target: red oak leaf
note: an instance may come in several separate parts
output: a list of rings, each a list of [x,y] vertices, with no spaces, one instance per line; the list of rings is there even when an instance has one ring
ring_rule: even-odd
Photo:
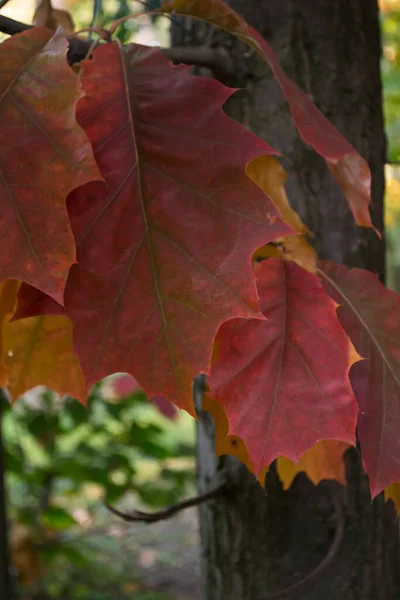
[[[192,16],[206,21],[219,28],[230,32],[257,51],[262,58],[267,61],[289,105],[294,122],[302,138],[318,152],[327,161],[327,165],[345,194],[356,223],[361,226],[372,227],[369,211],[371,180],[370,170],[367,163],[317,108],[308,96],[286,76],[271,47],[263,37],[222,0],[165,0],[162,4],[161,11]]]
[[[245,174],[246,164],[257,156],[274,152],[270,147],[223,113],[222,106],[232,91],[211,79],[190,76],[186,67],[175,67],[156,49],[131,45],[124,51],[116,44],[108,44],[95,50],[93,59],[84,62],[82,82],[86,95],[78,105],[78,118],[92,142],[96,159],[108,187],[107,191],[99,184],[90,184],[70,194],[68,207],[77,244],[80,267],[74,266],[71,270],[65,294],[65,306],[74,326],[74,342],[88,386],[110,373],[123,371],[133,375],[149,396],[163,395],[192,413],[192,378],[198,373],[209,369],[214,337],[221,323],[232,317],[261,317],[251,259],[252,252],[261,245],[290,231],[269,199]]]
[[[62,303],[65,283],[71,264],[75,262],[75,246],[66,207],[66,196],[75,188],[100,177],[87,136],[75,120],[76,104],[81,95],[79,80],[66,61],[67,40],[60,32],[53,35],[45,28],[35,28],[6,40],[0,46],[0,118],[2,125],[0,135],[0,280],[17,279],[30,283]]]
[[[350,337],[357,351],[365,360],[354,365],[349,373],[360,410],[357,428],[365,469],[369,476],[372,495],[376,496],[383,489],[400,479],[400,295],[388,290],[378,279],[376,275],[361,269],[351,269],[324,261],[319,264],[325,288],[339,305],[338,316],[343,327]]]
[[[336,305],[325,292],[318,277],[289,262],[274,257],[263,262],[257,272],[257,279],[261,308],[268,321],[234,319],[222,325],[216,338],[214,360],[209,383],[212,395],[224,406],[229,422],[229,434],[239,436],[246,444],[251,462],[257,475],[278,456],[284,455],[297,463],[305,451],[321,440],[334,439],[353,444],[357,413],[357,407],[348,376],[349,367],[357,356],[336,315]]]

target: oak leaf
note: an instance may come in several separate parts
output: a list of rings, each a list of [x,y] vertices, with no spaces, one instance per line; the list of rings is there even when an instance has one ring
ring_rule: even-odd
[[[317,485],[323,480],[335,480],[344,485],[346,484],[346,474],[345,465],[343,457],[344,453],[350,446],[348,443],[336,440],[323,440],[318,443],[305,452],[297,463],[283,456],[278,457],[277,462],[277,471],[285,490],[290,488],[294,479],[298,473],[304,472],[313,483]]]
[[[274,240],[273,244],[265,245],[256,251],[253,255],[253,262],[260,262],[269,256],[280,256],[284,259],[294,261],[300,266],[312,272],[316,272],[317,255],[307,239],[311,234],[296,211],[291,207],[286,194],[285,185],[287,174],[277,159],[272,156],[261,156],[250,162],[246,168],[246,173],[271,199],[278,210],[281,217],[297,234],[289,234],[282,238]]]
[[[325,261],[318,264],[325,289],[339,305],[338,314],[340,322],[352,341],[357,351],[365,360],[353,365],[350,376],[360,410],[357,427],[365,469],[369,476],[372,495],[375,496],[390,484],[400,479],[400,295],[385,288],[376,275],[361,269],[351,269]]]
[[[348,376],[350,365],[358,358],[336,315],[336,305],[324,290],[318,277],[302,269],[293,263],[272,257],[262,263],[257,275],[261,309],[268,321],[234,319],[222,325],[216,338],[211,375],[209,379],[210,393],[225,409],[229,423],[229,434],[243,438],[256,474],[271,463],[276,457],[282,455],[298,462],[305,451],[321,440],[333,438],[353,445],[357,413],[357,407]]]
[[[391,499],[393,503],[396,510],[397,515],[399,515],[400,513],[400,483],[396,482],[391,484],[387,487],[384,490],[384,497],[386,502],[390,499]]]
[[[15,279],[27,282],[40,289],[62,303],[65,283],[70,267],[75,261],[75,246],[66,207],[66,196],[75,188],[99,177],[89,140],[75,119],[76,104],[81,95],[79,80],[66,61],[67,39],[59,33],[53,35],[46,29],[38,27],[7,39],[0,46],[0,119],[2,125],[0,134],[0,281]]]
[[[269,196],[279,212],[281,217],[294,231],[304,234],[309,233],[307,228],[296,211],[291,206],[286,194],[285,185],[287,174],[282,166],[274,156],[260,156],[246,165],[246,174]]]
[[[17,295],[20,283],[15,280],[8,280],[0,284],[0,387],[6,387],[9,381],[7,369],[4,360],[4,329],[14,313],[17,305]]]
[[[334,440],[323,440],[312,447],[304,453],[297,464],[293,461],[283,456],[278,456],[276,460],[276,470],[285,490],[289,489],[298,473],[304,472],[315,485],[325,479],[335,480],[344,485],[346,484],[345,464],[343,458],[344,452],[351,446],[345,442]],[[213,417],[216,449],[217,456],[228,455],[234,456],[244,464],[250,472],[254,474],[254,468],[249,456],[245,443],[239,436],[229,435],[229,424],[224,407],[207,393],[203,400],[202,409],[210,413]],[[258,477],[259,483],[264,487],[266,475],[270,466],[263,469]]]
[[[208,394],[203,397],[202,408],[212,415],[214,423],[215,443],[216,456],[229,455],[235,457],[246,466],[250,473],[254,473],[254,468],[250,459],[247,448],[243,440],[239,437],[235,435],[229,435],[229,424],[224,407],[217,401]],[[260,484],[264,486],[266,474],[268,471],[268,466],[261,471],[257,478]]]
[[[53,7],[51,0],[40,0],[36,8],[32,23],[37,26],[43,26],[52,30],[56,30],[60,26],[62,27],[66,35],[74,33],[74,23],[72,17],[68,11],[58,9]]]
[[[222,0],[164,0],[160,10],[165,13],[174,13],[198,18],[233,34],[255,50],[269,65],[289,105],[294,122],[302,138],[318,152],[326,161],[329,168],[345,194],[356,223],[361,226],[372,227],[369,211],[371,200],[371,174],[367,163],[317,108],[308,96],[286,76],[271,47],[264,38],[237,13]]]
[[[69,395],[85,403],[86,398],[86,389],[77,357],[73,354],[72,325],[68,318],[64,316],[37,316],[10,322],[3,327],[3,358],[8,374],[8,389],[13,400],[19,398],[22,394],[36,386],[43,385],[62,395]]]
[[[190,76],[186,67],[174,67],[157,49],[131,45],[123,50],[115,43],[99,47],[93,54],[93,59],[84,61],[82,81],[86,96],[79,102],[77,116],[92,143],[96,159],[109,189],[95,183],[76,190],[69,197],[68,206],[77,245],[79,265],[71,269],[64,300],[67,312],[74,325],[74,343],[88,387],[110,373],[123,371],[133,375],[149,396],[163,395],[192,413],[192,378],[198,373],[209,369],[213,340],[221,323],[235,316],[261,318],[255,281],[251,266],[251,255],[258,246],[290,231],[269,199],[245,174],[246,164],[258,155],[274,152],[267,144],[224,115],[222,105],[233,91],[208,78]]]

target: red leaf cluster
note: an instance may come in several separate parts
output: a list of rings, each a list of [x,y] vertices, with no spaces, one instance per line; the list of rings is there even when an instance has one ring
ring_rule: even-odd
[[[1,299],[1,378],[15,396],[40,382],[83,399],[90,385],[110,374],[123,371],[157,403],[163,413],[173,417],[169,400],[193,414],[192,378],[200,372],[210,374],[208,400],[221,427],[220,451],[229,451],[229,441],[241,439],[240,456],[257,474],[264,473],[273,459],[280,457],[280,472],[286,487],[298,470],[305,470],[315,483],[327,476],[343,481],[342,453],[354,441],[357,416],[359,440],[373,495],[400,479],[400,341],[399,296],[385,289],[373,274],[326,263],[317,265],[306,239],[307,229],[291,209],[284,192],[284,178],[272,148],[223,113],[223,104],[234,91],[211,79],[191,76],[186,67],[172,65],[157,49],[114,42],[99,46],[82,64],[79,78],[66,62],[66,39],[37,27],[0,45],[0,112],[1,136],[0,165]],[[221,0],[168,0],[163,10],[193,15],[234,33],[268,61],[287,99],[300,135],[323,156],[345,193],[357,224],[372,227],[368,211],[370,175],[365,162],[297,87],[286,77],[268,44]],[[293,232],[279,214],[303,234],[282,243],[282,238]],[[254,275],[252,259],[264,261]]]

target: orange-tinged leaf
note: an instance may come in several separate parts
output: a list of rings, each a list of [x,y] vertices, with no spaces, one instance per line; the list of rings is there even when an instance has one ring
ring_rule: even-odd
[[[260,304],[267,321],[233,319],[221,326],[216,339],[217,349],[209,380],[210,392],[224,407],[229,421],[229,434],[241,437],[246,444],[256,475],[278,456],[283,455],[297,462],[309,447],[324,439],[334,439],[353,444],[357,412],[357,407],[348,376],[354,351],[336,316],[336,305],[325,292],[318,277],[302,269],[295,264],[278,259],[269,259],[262,263],[257,275]]]
[[[274,241],[275,247],[270,244],[262,247],[253,254],[253,261],[258,262],[272,256],[281,256],[286,260],[294,261],[300,266],[311,272],[316,272],[317,255],[307,240],[306,234],[310,233],[298,214],[290,205],[285,190],[286,172],[276,158],[272,156],[259,156],[246,166],[246,173],[271,199],[278,210],[281,217],[297,234],[290,234]]]
[[[92,60],[84,61],[82,80],[86,95],[78,105],[78,117],[93,144],[94,152],[108,189],[94,183],[69,195],[68,209],[77,243],[79,267],[72,267],[65,295],[65,305],[74,325],[74,342],[88,386],[110,373],[126,372],[134,376],[149,396],[164,395],[193,414],[192,379],[198,373],[209,369],[213,340],[221,322],[235,316],[260,318],[255,280],[251,265],[251,254],[261,244],[290,231],[269,199],[245,174],[245,165],[256,156],[274,151],[261,140],[223,114],[222,105],[233,91],[211,79],[190,76],[186,67],[174,67],[157,49],[131,45],[122,50],[118,44],[108,44],[96,49]]]
[[[375,496],[392,483],[400,480],[400,295],[388,290],[378,279],[376,275],[361,269],[351,269],[325,261],[319,264],[324,286],[338,304],[338,317],[343,327],[351,339],[358,353],[366,359],[354,365],[349,373],[360,410],[358,421],[358,433],[365,469],[369,476],[372,495]]]
[[[295,262],[304,269],[313,273],[317,273],[317,256],[315,251],[307,240],[306,235],[302,234],[299,235],[291,234],[279,240],[280,244],[281,255],[283,259]]]
[[[253,264],[254,262],[253,268],[257,270],[259,267],[256,263],[260,263],[269,258],[280,257],[281,255],[279,248],[273,244],[265,244],[259,248],[253,253],[252,258]]]
[[[51,0],[41,0],[36,9],[34,14],[33,21],[34,25],[47,27],[52,30],[56,30],[60,26],[62,27],[66,35],[74,33],[74,23],[70,13],[64,10],[57,9],[52,6]]]
[[[343,453],[351,446],[345,442],[334,440],[322,440],[304,453],[297,464],[288,458],[282,456],[277,458],[277,472],[283,484],[284,490],[289,489],[296,475],[301,472],[305,472],[311,481],[316,485],[323,480],[335,480],[344,485],[346,484],[346,477],[345,464],[343,458]]]
[[[297,212],[291,207],[285,189],[285,182],[287,178],[287,174],[277,159],[272,156],[260,156],[249,163],[246,167],[246,173],[271,199],[278,210],[282,219],[295,231],[306,234],[308,231]]]
[[[13,315],[17,305],[17,294],[20,283],[15,280],[8,280],[0,284],[0,387],[6,387],[8,384],[8,373],[3,359],[4,353],[3,346],[4,328]]]
[[[183,14],[201,19],[219,28],[230,32],[254,49],[263,58],[267,61],[289,105],[294,122],[303,139],[325,158],[329,167],[345,194],[356,223],[361,226],[372,227],[369,211],[371,180],[371,174],[367,163],[350,144],[322,114],[307,95],[285,75],[271,47],[263,37],[222,0],[163,0],[161,12]]]
[[[45,28],[35,28],[8,39],[0,45],[0,120],[2,124],[0,136],[0,280],[17,279],[30,283],[62,303],[65,283],[71,265],[75,260],[75,246],[65,203],[68,193],[77,187],[99,177],[89,140],[75,119],[76,104],[81,94],[79,80],[66,62],[67,40],[59,33],[53,35]]]
[[[400,513],[400,483],[398,482],[397,482],[390,485],[384,489],[384,495],[385,501],[392,500],[396,510],[397,515],[399,515]]]
[[[3,357],[8,373],[9,381],[8,385],[11,396],[14,401],[25,392],[38,385],[45,385],[61,395],[69,395],[83,402],[86,400],[85,386],[78,360],[73,352],[72,331],[72,326],[68,318],[64,316],[38,316],[7,323],[4,328]]]
[[[206,410],[213,416],[215,429],[216,453],[218,456],[225,455],[232,455],[237,458],[251,470],[251,465],[246,447],[243,441],[236,436],[229,435],[229,424],[223,406],[209,395],[206,394],[203,400],[202,409]]]
[[[351,446],[345,442],[334,440],[323,440],[312,447],[302,455],[298,464],[282,455],[278,457],[276,463],[277,472],[285,490],[289,489],[296,475],[301,472],[305,472],[311,481],[316,485],[323,480],[335,480],[344,485],[346,484],[346,475],[343,454]],[[223,406],[207,393],[204,398],[202,408],[207,411],[213,416],[215,429],[216,452],[217,456],[226,455],[234,456],[244,464],[250,472],[255,473],[244,441],[239,437],[229,434],[229,423]],[[265,477],[269,467],[265,467],[258,478],[259,482],[264,485]]]
[[[244,442],[240,437],[233,435],[229,435],[229,425],[225,410],[222,405],[206,393],[203,400],[202,409],[207,411],[213,416],[215,432],[216,456],[229,455],[234,456],[244,464],[251,473],[254,473],[254,469],[249,457],[248,451]],[[264,487],[265,477],[269,467],[265,467],[261,472],[257,478],[262,486]]]
[[[276,257],[280,257],[285,260],[294,262],[304,269],[317,274],[317,256],[315,251],[308,241],[305,235],[301,234],[290,234],[282,238],[277,238],[273,243],[267,244],[261,247],[254,252],[252,258],[253,264],[253,268],[256,272],[259,268],[259,263],[269,258]]]

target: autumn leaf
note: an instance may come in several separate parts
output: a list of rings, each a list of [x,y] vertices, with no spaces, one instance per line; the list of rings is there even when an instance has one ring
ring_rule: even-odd
[[[349,373],[360,410],[358,421],[358,433],[365,469],[369,476],[372,495],[375,496],[390,484],[400,479],[400,296],[396,293],[388,290],[378,279],[376,275],[361,269],[351,269],[325,261],[320,263],[320,271],[325,289],[340,306],[338,310],[339,320],[352,341],[359,354],[366,359],[354,365]]]
[[[282,454],[297,463],[305,451],[321,440],[333,438],[353,445],[357,411],[357,405],[349,382],[348,371],[356,356],[354,350],[336,317],[336,305],[325,292],[318,277],[300,268],[296,264],[274,258],[264,261],[257,273],[258,290],[262,312],[268,321],[234,319],[222,325],[217,335],[211,375],[209,379],[210,393],[225,409],[229,423],[229,434],[243,438],[256,474]]]
[[[309,243],[305,234],[295,235],[296,234],[291,234],[279,240],[279,248],[281,257],[285,260],[294,262],[304,269],[312,273],[317,273],[317,255],[314,249]]]
[[[395,482],[397,483],[393,483],[384,489],[384,497],[386,502],[390,499],[392,500],[398,516],[400,513],[400,482]]]
[[[325,159],[330,170],[345,194],[356,223],[361,226],[372,227],[369,211],[371,200],[371,174],[367,163],[350,144],[322,114],[307,95],[287,77],[280,65],[271,47],[263,37],[222,0],[164,0],[160,11],[166,13],[172,13],[196,17],[233,34],[255,50],[269,65],[289,105],[294,122],[304,141],[310,145]]]
[[[283,456],[278,456],[276,463],[277,472],[285,490],[289,489],[298,473],[304,472],[315,485],[324,480],[335,480],[344,485],[346,484],[345,464],[343,458],[344,452],[351,446],[347,443],[335,440],[323,440],[313,446],[304,453],[297,464],[293,461]],[[208,394],[205,394],[203,401],[202,409],[207,411],[213,416],[215,435],[216,452],[217,456],[228,455],[234,456],[244,464],[250,472],[254,474],[254,468],[249,456],[245,443],[239,436],[229,435],[229,423],[223,406]],[[260,484],[264,486],[266,475],[270,466],[264,468],[258,478]]]
[[[8,388],[13,401],[27,391],[38,385],[45,385],[61,395],[69,395],[83,402],[86,400],[86,391],[79,363],[73,352],[72,331],[72,326],[68,318],[64,316],[38,316],[7,323],[3,329],[3,358],[8,374]]]
[[[297,464],[288,458],[281,456],[277,458],[277,471],[285,490],[289,489],[294,479],[298,473],[303,472],[307,475],[314,485],[318,485],[322,480],[335,480],[346,486],[346,476],[345,465],[343,457],[344,453],[350,446],[348,443],[336,440],[322,440],[304,453]]]
[[[74,23],[70,13],[64,10],[57,9],[52,6],[51,0],[41,0],[36,8],[32,23],[37,26],[43,26],[55,31],[60,26],[62,27],[66,35],[74,33]]]
[[[272,156],[261,156],[250,162],[246,167],[246,173],[271,199],[278,210],[281,217],[297,234],[289,234],[282,238],[274,240],[273,244],[265,245],[256,251],[253,255],[253,262],[260,262],[270,256],[280,256],[285,260],[290,260],[311,272],[316,272],[317,255],[306,237],[312,235],[307,228],[296,211],[290,205],[285,190],[286,172],[276,158]]]
[[[281,217],[294,231],[305,234],[309,232],[306,226],[305,226],[297,212],[292,208],[287,197],[285,186],[287,175],[282,166],[276,158],[272,156],[260,156],[246,165],[246,172],[249,177],[257,185],[268,195],[278,210]]]
[[[255,279],[251,267],[251,255],[257,247],[290,231],[269,199],[245,174],[245,165],[256,156],[274,151],[264,142],[224,115],[221,107],[232,91],[212,79],[190,76],[186,67],[174,67],[157,49],[131,45],[124,51],[115,43],[97,48],[92,60],[84,61],[82,82],[86,95],[78,105],[78,118],[92,142],[95,155],[109,190],[98,184],[90,184],[69,195],[68,207],[77,244],[80,268],[73,266],[63,300],[74,325],[74,342],[88,387],[98,380],[114,372],[127,372],[134,376],[149,396],[163,395],[192,413],[192,379],[198,373],[209,369],[214,336],[222,322],[233,317],[260,317]]]
[[[20,285],[18,281],[14,280],[9,280],[0,284],[0,387],[6,387],[8,384],[8,374],[6,366],[4,362],[4,350],[3,345],[4,333],[4,329],[14,313],[17,305],[17,293]]]
[[[0,120],[2,124],[0,136],[0,281],[15,279],[27,282],[40,289],[62,303],[65,283],[71,264],[75,262],[75,246],[66,207],[66,196],[75,188],[99,177],[90,144],[84,132],[77,124],[75,118],[76,103],[81,95],[79,80],[68,65],[66,60],[67,40],[58,32],[54,36],[45,28],[35,28],[8,39],[0,45]]]
[[[229,424],[224,407],[217,401],[208,394],[203,397],[202,409],[206,411],[212,415],[214,423],[215,445],[215,451],[217,456],[228,455],[235,457],[246,466],[250,473],[254,473],[254,468],[249,457],[248,451],[244,442],[241,438],[235,435],[229,435]],[[264,486],[266,474],[268,470],[268,466],[261,471],[257,478],[260,484]]]

